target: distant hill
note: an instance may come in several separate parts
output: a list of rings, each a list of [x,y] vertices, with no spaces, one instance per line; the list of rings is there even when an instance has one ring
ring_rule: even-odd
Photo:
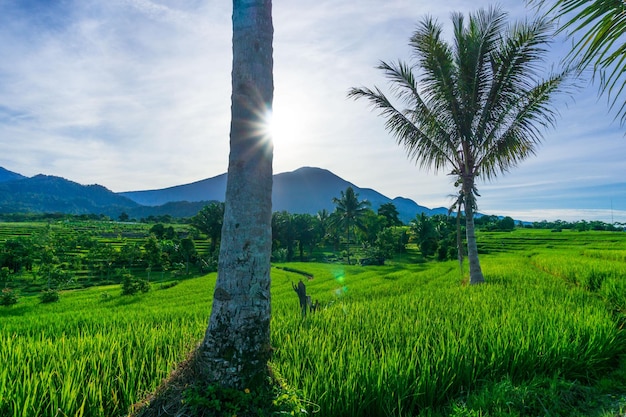
[[[361,199],[370,201],[372,209],[376,210],[384,203],[393,202],[398,209],[402,221],[407,222],[414,218],[416,214],[425,213],[429,215],[448,212],[445,208],[430,209],[419,205],[412,200],[399,197],[393,200],[374,190],[367,188],[360,188],[325,169],[310,167],[304,167],[294,171],[277,174],[273,176],[273,211],[287,211],[291,213],[298,213],[315,214],[320,210],[325,209],[330,212],[334,211],[335,206],[331,200],[335,197],[340,197],[341,191],[345,191],[348,187],[352,187]],[[123,192],[119,194],[131,199],[139,204],[148,205],[160,205],[174,201],[207,201],[211,200],[224,201],[226,188],[227,173],[218,176],[184,185],[155,190]]]
[[[104,214],[116,219],[122,212],[126,212],[131,218],[142,218],[150,216],[170,215],[174,217],[191,217],[211,201],[224,201],[226,187],[227,173],[217,176],[188,184],[154,190],[115,193],[100,185],[83,185],[60,177],[40,175],[28,178],[4,169],[0,167],[0,213],[34,212],[45,213],[56,212],[74,214]],[[349,187],[353,188],[361,200],[368,200],[373,210],[377,210],[383,203],[393,202],[400,213],[400,219],[406,223],[422,212],[429,215],[447,212],[445,208],[430,209],[419,205],[412,200],[400,197],[391,199],[372,189],[358,187],[327,170],[319,168],[305,167],[294,171],[274,175],[273,189],[273,211],[287,211],[291,213],[302,213],[315,214],[323,208],[330,212],[334,211],[333,198],[338,197]]]
[[[22,175],[5,169],[6,168],[0,167],[0,183],[10,181],[22,179],[28,178]]]
[[[56,212],[74,214],[104,214],[118,216],[122,211],[138,207],[137,203],[125,197],[119,195],[99,185],[82,185],[60,177],[43,175],[40,174],[30,178],[24,177],[16,180],[0,182],[0,212],[4,213],[27,212]]]
[[[341,178],[329,171],[321,168],[304,167],[294,171],[275,175],[273,189],[273,211],[280,211],[284,210],[293,213],[301,213],[316,214],[320,209],[325,209],[330,212],[334,211],[335,205],[332,200],[341,196],[341,192],[352,186],[360,200],[368,200],[371,204],[371,208],[376,211],[382,204],[393,202],[399,212],[401,220],[406,223],[422,212],[430,215],[439,213],[440,209],[433,210],[419,205],[412,200],[401,198],[392,199],[370,188],[361,188]]]
[[[126,197],[141,205],[150,206],[159,206],[170,202],[181,201],[193,202],[204,201],[224,201],[226,189],[227,174],[222,174],[217,176],[188,184],[153,190],[137,191],[120,192],[119,195]]]

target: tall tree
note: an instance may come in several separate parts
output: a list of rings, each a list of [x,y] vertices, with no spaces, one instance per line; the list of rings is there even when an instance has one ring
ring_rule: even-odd
[[[348,187],[345,191],[341,191],[341,198],[333,198],[333,202],[336,206],[335,210],[337,226],[346,232],[347,244],[347,253],[348,263],[350,263],[350,245],[351,231],[355,226],[362,227],[361,218],[370,208],[370,203],[366,200],[358,200],[358,193],[355,193],[353,187]]]
[[[396,207],[392,202],[382,204],[377,211],[378,215],[384,216],[386,220],[386,227],[399,226],[403,224],[399,217],[399,213]]]
[[[551,105],[551,99],[561,87],[566,74],[562,73],[542,77],[541,63],[546,53],[546,45],[551,38],[551,26],[547,20],[540,18],[531,22],[507,25],[506,14],[497,7],[471,14],[467,22],[462,14],[453,13],[453,41],[450,45],[442,38],[443,26],[429,17],[422,20],[410,41],[415,61],[415,68],[401,61],[396,64],[381,63],[379,67],[390,81],[397,101],[406,105],[405,109],[398,108],[380,89],[352,88],[348,95],[356,99],[364,98],[386,118],[386,127],[406,150],[409,158],[424,168],[431,168],[436,171],[447,169],[456,179],[464,198],[470,279],[472,284],[485,282],[478,257],[474,224],[474,214],[476,207],[476,178],[491,179],[517,165],[520,161],[533,154],[542,138],[542,127],[554,125],[556,112]]]
[[[191,225],[200,231],[206,234],[211,240],[210,253],[213,254],[220,240],[223,223],[224,211],[224,203],[220,202],[213,202],[201,209],[196,215],[191,218]]]
[[[591,66],[594,76],[599,77],[600,89],[601,93],[607,93],[609,98],[610,106],[615,109],[622,125],[626,123],[626,2],[625,0],[527,0],[532,4],[536,4],[546,8],[557,20],[565,19],[565,23],[559,28],[558,32],[566,32],[570,38],[574,40],[573,49],[567,57],[568,64],[575,64],[581,71]]]
[[[421,252],[424,257],[431,256],[436,253],[439,237],[434,220],[422,213],[416,216],[417,217],[410,222],[411,229],[418,243]]]
[[[294,248],[296,237],[296,233],[294,221],[294,216],[286,211],[281,211],[272,213],[272,229],[273,251],[277,249],[286,249],[286,262],[292,262],[294,255]]]
[[[273,102],[273,68],[272,47],[273,33],[271,0],[233,0],[233,53],[230,151],[224,217],[218,265],[218,272],[209,324],[199,351],[203,369],[207,379],[223,386],[241,389],[258,387],[265,383],[268,374],[267,363],[270,358],[270,284],[272,168],[273,146],[266,123]]]

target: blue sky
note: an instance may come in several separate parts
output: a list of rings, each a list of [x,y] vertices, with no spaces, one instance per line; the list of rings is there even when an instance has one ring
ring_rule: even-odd
[[[227,169],[230,108],[231,37],[231,2],[206,0],[68,0],[48,1],[0,0],[0,166],[30,177],[39,173],[61,176],[85,184],[99,183],[115,191],[154,189],[192,182],[224,173]],[[380,72],[374,68],[378,62],[409,58],[408,41],[419,19],[430,13],[448,25],[450,11],[466,12],[494,4],[488,1],[392,0],[274,0],[275,155],[275,174],[307,166],[323,167],[360,187],[373,188],[390,197],[403,196],[429,207],[447,206],[454,188],[445,174],[418,170],[384,129],[384,121],[364,103],[346,99],[349,87],[388,87]],[[626,142],[625,131],[608,111],[606,99],[597,97],[596,88],[581,80],[582,88],[563,98],[557,128],[545,132],[545,140],[535,156],[489,183],[479,183],[479,210],[484,213],[510,215],[523,220],[560,219],[566,220],[595,219],[626,222]],[[515,20],[534,14],[519,0],[498,2]],[[555,63],[566,53],[569,43],[557,42],[552,53]]]

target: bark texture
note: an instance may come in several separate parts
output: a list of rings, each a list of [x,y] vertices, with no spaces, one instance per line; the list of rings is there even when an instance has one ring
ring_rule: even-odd
[[[467,252],[470,272],[470,284],[480,284],[485,282],[479,260],[478,253],[475,231],[474,216],[475,198],[473,193],[474,185],[474,177],[464,179],[464,184],[463,184],[465,199],[464,208],[465,206],[466,222],[466,234],[468,253]]]
[[[233,54],[230,152],[224,217],[218,266],[218,273],[209,325],[199,351],[203,369],[209,382],[218,383],[223,386],[241,389],[255,387],[265,382],[267,375],[267,363],[270,358],[270,280],[272,167],[273,147],[265,122],[273,101],[273,66],[272,49],[273,31],[271,9],[271,0],[233,0]]]

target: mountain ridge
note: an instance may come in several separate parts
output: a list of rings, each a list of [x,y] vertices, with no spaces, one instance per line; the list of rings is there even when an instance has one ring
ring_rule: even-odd
[[[358,195],[359,199],[370,201],[372,209],[376,211],[382,204],[391,202],[395,204],[400,214],[400,219],[406,223],[422,213],[429,215],[447,213],[447,209],[442,207],[432,209],[422,206],[410,199],[402,197],[392,199],[373,189],[359,187],[326,169],[314,167],[302,167],[293,171],[278,173],[273,176],[273,211],[287,211],[291,213],[314,214],[324,209],[330,212],[334,211],[333,198],[338,198],[348,187],[352,187]],[[224,201],[226,188],[227,174],[223,174],[191,183],[157,190],[132,191],[118,193],[140,204],[151,205],[159,205],[169,201]]]
[[[105,214],[114,218],[124,212],[136,218],[168,214],[174,217],[189,217],[211,201],[224,201],[226,188],[227,173],[186,184],[159,189],[121,192],[116,193],[101,185],[83,185],[64,178],[40,174],[29,178],[0,167],[0,213],[19,212],[58,212],[72,214]],[[342,192],[351,186],[362,200],[369,200],[372,210],[377,210],[380,205],[391,202],[395,204],[400,214],[400,219],[405,223],[422,213],[429,215],[448,212],[445,208],[430,209],[404,197],[390,198],[373,189],[359,187],[325,169],[313,167],[303,167],[293,171],[274,174],[273,211],[286,211],[291,213],[314,214],[321,210],[334,211],[333,198],[339,198]]]

